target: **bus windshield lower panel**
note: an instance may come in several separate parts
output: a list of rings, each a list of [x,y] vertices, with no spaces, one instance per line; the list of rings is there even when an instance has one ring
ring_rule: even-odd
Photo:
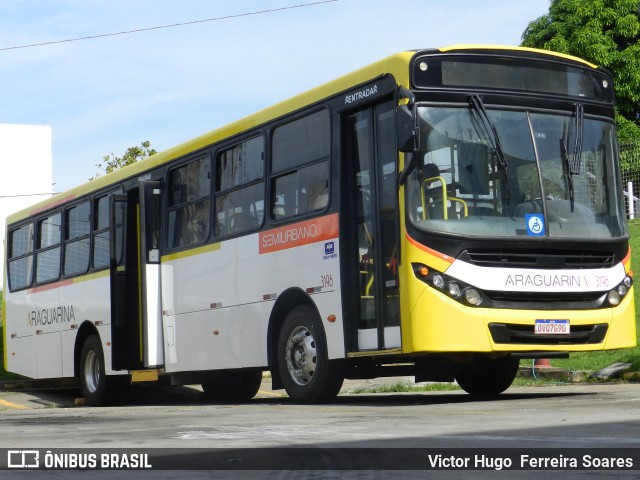
[[[420,122],[421,144],[416,165],[407,182],[408,213],[413,224],[422,231],[488,238],[501,237],[539,237],[573,239],[610,239],[623,237],[627,233],[619,174],[616,168],[615,130],[613,124],[602,119],[585,117],[581,110],[553,114],[522,111],[486,109],[481,105],[475,108],[424,106],[418,108]]]

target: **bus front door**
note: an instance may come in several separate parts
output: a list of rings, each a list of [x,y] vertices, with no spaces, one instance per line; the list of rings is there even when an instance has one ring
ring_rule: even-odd
[[[349,254],[344,267],[350,277],[351,290],[346,292],[347,322],[351,327],[348,334],[350,350],[357,351],[397,349],[401,347],[398,283],[398,213],[395,125],[395,102],[390,100],[347,114],[346,119],[346,149],[343,175],[342,230]]]

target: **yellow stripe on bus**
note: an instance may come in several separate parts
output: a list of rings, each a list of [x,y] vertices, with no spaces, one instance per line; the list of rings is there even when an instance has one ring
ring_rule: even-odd
[[[216,243],[210,244],[188,250],[166,255],[163,256],[161,260],[164,264],[164,262],[172,261],[189,257],[220,250],[221,248],[221,241]]]

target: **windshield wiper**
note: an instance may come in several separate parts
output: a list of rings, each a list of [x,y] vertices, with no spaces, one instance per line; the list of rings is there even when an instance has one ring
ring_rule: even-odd
[[[569,156],[567,148],[568,138],[564,135],[560,140],[561,155],[567,172],[567,183],[569,194],[571,212],[574,212],[574,192],[573,175],[580,175],[583,143],[584,105],[577,103],[575,106],[575,138],[573,154],[573,158],[569,160]]]
[[[561,154],[566,173],[567,173],[567,186],[569,194],[571,212],[575,211],[574,210],[574,202],[573,169],[573,165],[575,162],[570,161],[566,145],[566,139],[563,133],[563,136],[560,140],[560,144]]]
[[[576,104],[575,115],[575,139],[573,160],[570,166],[570,175],[580,175],[581,159],[583,143],[583,134],[584,112],[584,108],[582,104]]]
[[[477,129],[479,133],[483,135],[489,142],[496,155],[499,167],[501,171],[503,179],[503,198],[508,204],[510,195],[509,188],[509,183],[507,173],[507,163],[497,130],[488,115],[487,111],[481,98],[478,94],[472,94],[468,96],[468,102],[471,109],[476,115],[480,122],[481,129]]]

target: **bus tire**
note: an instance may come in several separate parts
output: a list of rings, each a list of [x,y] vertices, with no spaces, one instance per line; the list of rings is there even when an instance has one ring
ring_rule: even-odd
[[[510,387],[517,374],[519,365],[519,360],[510,356],[506,356],[493,359],[486,356],[477,355],[472,362],[458,369],[455,378],[460,387],[472,396],[485,397],[495,396],[503,392]]]
[[[278,369],[281,381],[289,397],[298,402],[308,404],[329,402],[334,399],[339,392],[344,380],[344,363],[343,359],[329,360],[326,338],[320,319],[314,309],[307,305],[296,307],[287,314],[279,333],[277,351]]]
[[[81,389],[87,405],[94,406],[99,406],[111,404],[117,396],[116,382],[111,379],[106,375],[103,349],[98,335],[94,334],[86,338],[83,344],[81,352],[79,370],[79,377]]]
[[[213,376],[210,382],[202,384],[203,391],[206,399],[210,401],[237,401],[239,402],[251,400],[257,393],[260,387],[262,380],[262,371],[258,369],[241,369],[243,370],[228,372],[216,372]]]

